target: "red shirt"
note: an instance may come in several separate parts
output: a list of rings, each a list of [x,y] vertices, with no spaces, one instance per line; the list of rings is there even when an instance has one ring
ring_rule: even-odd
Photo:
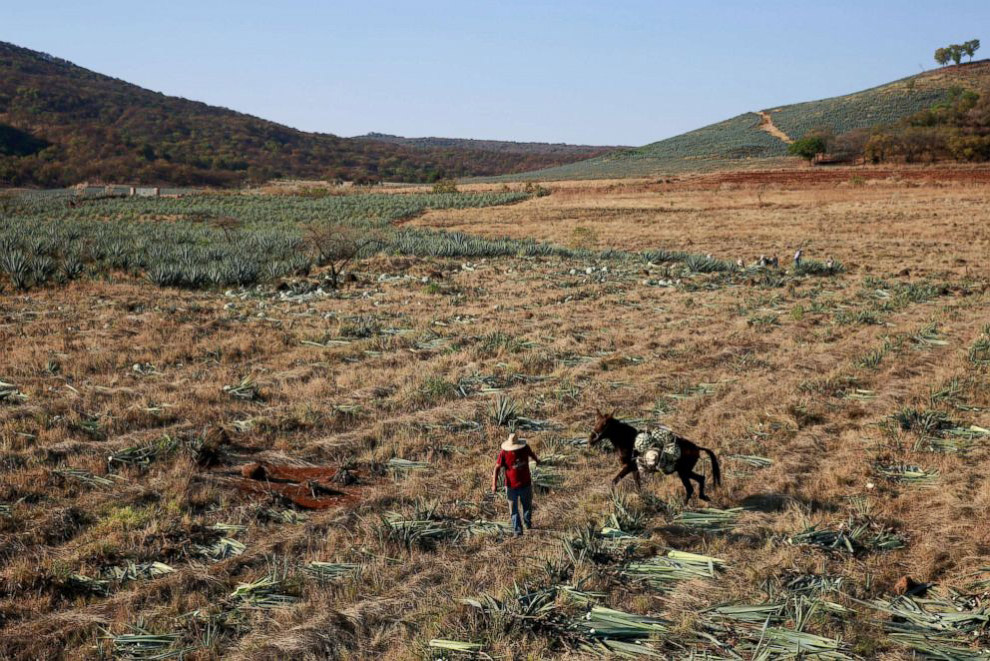
[[[512,451],[501,450],[495,466],[504,468],[506,486],[513,489],[522,488],[531,485],[531,476],[529,468],[529,459],[537,457],[528,445],[518,450]]]

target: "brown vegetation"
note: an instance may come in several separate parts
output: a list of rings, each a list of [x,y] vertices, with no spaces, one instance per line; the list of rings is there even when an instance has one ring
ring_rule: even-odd
[[[199,185],[230,186],[294,176],[365,183],[388,181],[433,181],[440,178],[515,173],[566,164],[605,153],[613,148],[495,141],[382,139],[374,137],[346,138],[330,134],[309,133],[231,110],[154,92],[83,68],[51,56],[0,41],[0,185],[63,187],[85,181],[164,183],[182,186]]]
[[[990,232],[985,221],[987,172],[972,170],[835,170],[811,182],[803,172],[745,173],[656,181],[561,185],[551,194],[511,206],[425,213],[412,225],[633,250],[681,250],[749,264],[760,254],[779,255],[785,268],[733,274],[687,272],[681,263],[512,257],[472,261],[379,256],[356,261],[359,284],[322,297],[280,297],[273,287],[231,293],[161,289],[123,275],[0,297],[0,380],[17,392],[0,402],[0,537],[0,647],[9,658],[92,658],[126,643],[111,637],[142,630],[176,635],[171,648],[189,647],[187,658],[422,658],[434,637],[474,641],[495,658],[584,656],[551,633],[496,619],[459,600],[486,594],[504,600],[518,586],[579,585],[609,607],[664,617],[676,633],[656,643],[677,657],[687,647],[722,653],[686,633],[704,626],[703,608],[726,602],[756,604],[778,597],[795,575],[843,577],[842,590],[827,597],[854,612],[812,617],[808,630],[843,641],[845,653],[866,658],[907,658],[863,602],[892,595],[901,576],[964,590],[985,563],[990,537],[980,518],[990,503],[988,437],[977,437],[962,451],[934,451],[950,440],[924,413],[937,409],[959,426],[989,425],[990,391],[978,344],[987,334]],[[662,422],[725,457],[724,485],[710,494],[718,508],[745,507],[729,531],[700,531],[683,525],[682,486],[674,479],[648,478],[642,496],[624,483],[620,502],[608,492],[613,458],[569,443],[588,434],[596,407],[618,409],[619,417]],[[725,559],[720,579],[679,582],[666,593],[620,576],[615,565],[567,555],[565,541],[617,514],[641,521],[634,558],[675,548]],[[494,534],[453,534],[469,523],[505,519],[504,504],[486,495],[487,478],[507,421],[520,426],[560,479],[536,497],[535,532],[517,540]],[[794,541],[811,525],[834,530],[854,520],[903,541],[901,549],[826,550]],[[339,506],[314,511],[291,506],[272,484],[306,485],[313,480],[322,488],[346,493]],[[815,260],[831,256],[846,268],[836,276],[816,277],[785,271],[796,248]],[[176,571],[151,578],[99,579],[126,563],[164,562]],[[359,564],[359,572],[330,581],[314,579],[300,569],[315,561]],[[409,537],[399,520],[430,520],[444,535]],[[277,576],[277,607],[244,587]],[[919,465],[935,478],[914,484],[888,467]],[[559,611],[578,618],[587,607],[559,595]],[[354,486],[333,480],[345,468],[359,478]],[[155,447],[151,455],[124,451]]]

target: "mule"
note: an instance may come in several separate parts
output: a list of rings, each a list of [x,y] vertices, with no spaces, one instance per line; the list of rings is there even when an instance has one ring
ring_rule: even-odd
[[[627,475],[632,473],[638,489],[642,489],[641,480],[636,459],[635,440],[638,433],[637,429],[615,418],[613,414],[604,414],[600,411],[596,411],[596,422],[588,441],[589,447],[593,447],[604,438],[610,440],[618,455],[622,467],[612,480],[613,487]],[[703,451],[708,454],[712,467],[712,475],[714,486],[719,486],[721,482],[720,466],[714,451],[701,447],[689,440],[675,434],[674,438],[680,450],[680,456],[677,460],[674,467],[686,491],[685,503],[689,502],[695,491],[690,480],[697,482],[699,486],[698,496],[702,501],[709,502],[710,498],[705,494],[705,476],[693,471]]]

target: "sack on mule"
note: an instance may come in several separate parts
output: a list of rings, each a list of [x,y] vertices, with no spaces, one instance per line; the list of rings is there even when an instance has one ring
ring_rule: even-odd
[[[647,432],[643,432],[637,435],[634,447],[638,455],[636,459],[640,471],[649,472],[661,471],[665,474],[670,474],[674,472],[676,463],[680,457],[681,451],[676,441],[676,437],[671,429],[661,426]]]

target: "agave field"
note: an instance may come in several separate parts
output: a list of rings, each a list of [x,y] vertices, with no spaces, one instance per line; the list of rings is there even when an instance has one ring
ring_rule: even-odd
[[[606,155],[545,170],[502,178],[515,180],[526,179],[543,179],[550,180],[639,177],[668,172],[673,173],[721,168],[744,165],[754,159],[784,158],[787,154],[787,144],[759,129],[760,117],[755,113],[746,113],[736,117],[632,150],[613,152]]]
[[[823,128],[831,129],[837,134],[854,129],[894,123],[903,118],[929,108],[945,99],[951,88],[960,87],[981,91],[990,79],[990,68],[984,62],[968,67],[932,71],[852,94],[811,102],[794,104],[768,110],[776,126],[793,138],[798,138],[810,131]]]
[[[500,180],[553,180],[642,177],[700,171],[746,168],[758,163],[761,167],[789,165],[785,142],[760,129],[760,116],[753,111],[730,119],[635,149],[618,152],[531,173],[501,177]],[[945,99],[952,88],[961,87],[980,91],[990,79],[990,64],[980,62],[968,67],[931,71],[856,93],[821,100],[792,104],[766,109],[775,126],[792,139],[799,139],[812,130],[831,129],[836,135],[853,129],[889,124],[928,108]]]
[[[845,96],[813,102],[794,104],[769,111],[775,125],[793,138],[800,138],[810,131],[821,129],[829,129],[837,135],[854,129],[894,123],[903,118],[931,107],[946,98],[948,89],[912,89],[901,83],[881,87]]]
[[[459,195],[386,195],[330,196],[316,200],[284,196],[192,195],[176,198],[134,198],[95,200],[76,206],[67,206],[65,194],[24,194],[8,200],[0,224],[0,266],[14,288],[23,290],[51,282],[64,283],[88,273],[118,272],[141,275],[157,285],[196,288],[215,286],[246,286],[292,274],[305,276],[314,266],[303,240],[302,226],[316,224],[365,229],[386,229],[392,221],[415,216],[430,208],[467,208],[516,202],[527,197],[523,193]],[[464,237],[432,237],[423,232],[390,232],[387,238],[373,249],[402,254],[432,254],[469,255],[499,252],[500,247]],[[505,253],[526,248],[514,245],[500,248]]]
[[[107,276],[115,273],[143,278],[158,286],[197,289],[224,287],[246,287],[291,276],[307,276],[322,264],[304,237],[305,227],[327,226],[343,232],[353,232],[357,244],[365,234],[375,238],[358,250],[358,257],[378,254],[444,258],[477,258],[515,256],[548,256],[681,264],[686,273],[718,272],[743,278],[753,272],[729,262],[688,252],[663,250],[594,252],[523,239],[485,238],[462,233],[395,227],[394,222],[413,218],[431,209],[460,210],[515,203],[530,198],[523,192],[500,193],[369,195],[328,196],[314,200],[303,196],[191,195],[179,198],[132,198],[97,200],[76,207],[68,206],[62,194],[32,193],[10,198],[0,219],[0,269],[11,289],[23,291],[51,284],[63,284],[84,276]],[[809,260],[802,273],[810,273],[815,263]],[[831,275],[828,269],[819,268],[819,275]]]
[[[72,205],[60,194],[27,194],[0,203],[0,657],[15,659],[514,659],[518,658],[851,659],[978,659],[990,657],[989,581],[983,513],[990,502],[985,477],[990,456],[990,276],[983,258],[990,236],[971,222],[987,201],[982,187],[942,183],[761,189],[700,178],[678,188],[586,184],[539,197],[520,191],[316,195],[198,194],[178,198],[94,199]],[[642,428],[664,423],[719,455],[724,482],[709,503],[685,500],[674,476],[608,485],[618,466],[610,447],[586,445],[597,407]],[[497,448],[511,430],[527,438],[536,452],[534,529],[514,538],[503,498],[489,490]],[[346,267],[340,288],[325,286],[327,269],[308,242],[308,228],[322,224],[373,240]],[[801,266],[759,267],[758,255],[791,255],[798,245],[806,252]]]

